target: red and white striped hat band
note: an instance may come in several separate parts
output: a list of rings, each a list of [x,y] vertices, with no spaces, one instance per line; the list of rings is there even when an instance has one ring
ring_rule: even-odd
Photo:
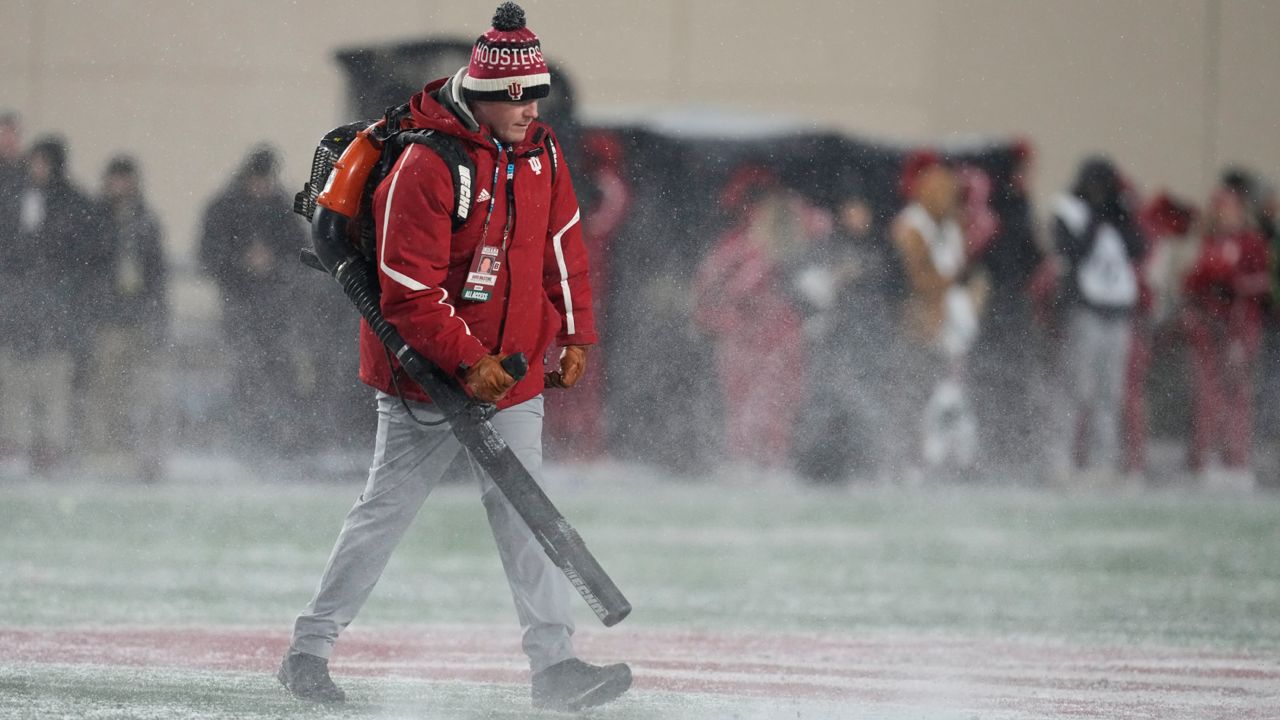
[[[513,3],[504,3],[496,12],[491,29],[476,40],[468,67],[461,84],[468,99],[495,101],[522,101],[546,97],[550,90],[550,74],[542,55],[539,38],[525,25],[524,11]]]

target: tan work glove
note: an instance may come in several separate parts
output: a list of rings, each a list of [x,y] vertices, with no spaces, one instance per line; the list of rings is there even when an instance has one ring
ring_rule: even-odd
[[[516,380],[501,366],[501,360],[506,356],[488,355],[483,357],[473,365],[466,369],[464,377],[464,383],[467,390],[473,397],[483,402],[497,402],[516,384]]]
[[[563,348],[561,352],[559,369],[545,374],[545,383],[546,387],[567,388],[573,387],[582,377],[585,373],[587,365],[587,355],[589,346],[583,345],[571,345]]]

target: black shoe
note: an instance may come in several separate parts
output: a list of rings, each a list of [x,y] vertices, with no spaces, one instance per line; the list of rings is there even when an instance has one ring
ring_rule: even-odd
[[[291,650],[287,651],[276,677],[285,688],[297,698],[302,700],[321,703],[340,703],[345,701],[345,693],[335,685],[329,674],[326,659],[311,655]]]
[[[631,669],[625,664],[616,664],[602,667],[588,664],[575,658],[560,662],[532,676],[532,703],[535,708],[565,711],[576,711],[601,705],[617,698],[629,689],[632,681]]]

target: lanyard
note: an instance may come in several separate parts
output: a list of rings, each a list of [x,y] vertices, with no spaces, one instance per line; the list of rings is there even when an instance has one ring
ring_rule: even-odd
[[[483,245],[487,239],[490,221],[495,207],[499,177],[504,152],[504,148],[501,142],[494,138],[494,143],[498,150],[498,157],[495,163],[490,197],[481,234],[481,244]],[[508,205],[510,206],[511,198],[508,198]]]
[[[515,164],[515,158],[513,153],[508,153],[508,160],[506,178],[507,216],[506,224],[503,231],[502,243],[501,247],[505,251],[513,227],[515,210],[514,182]]]
[[[495,138],[495,145],[498,149],[488,207],[482,228],[480,242],[477,246],[461,297],[472,302],[484,302],[489,300],[497,283],[501,267],[506,259],[505,255],[514,223],[515,206],[514,185],[515,163],[514,149],[506,148]],[[506,159],[506,192],[507,216],[500,243],[497,247],[488,243],[490,223],[496,203],[498,184],[505,153]]]

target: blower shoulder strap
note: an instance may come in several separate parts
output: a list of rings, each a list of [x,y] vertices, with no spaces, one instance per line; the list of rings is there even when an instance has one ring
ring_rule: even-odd
[[[456,233],[469,217],[471,209],[475,164],[465,149],[461,140],[453,136],[433,130],[405,130],[396,135],[394,141],[398,148],[393,151],[398,156],[410,143],[428,147],[438,155],[449,169],[454,189],[454,210],[452,218],[452,228]]]
[[[544,149],[550,159],[552,184],[554,185],[560,160],[559,155],[559,148],[551,132],[547,131],[544,127],[538,127],[532,139],[533,144],[537,145]]]

